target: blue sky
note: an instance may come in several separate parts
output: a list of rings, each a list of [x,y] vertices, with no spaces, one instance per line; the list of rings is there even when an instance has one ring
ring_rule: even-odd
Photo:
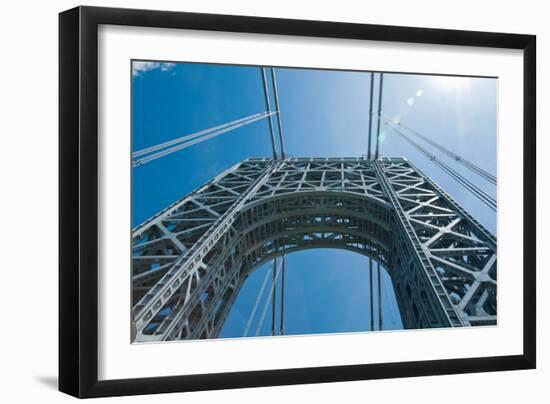
[[[133,151],[266,110],[259,67],[178,63],[134,63],[132,94]],[[496,174],[496,156],[497,80],[490,78],[467,78],[398,74],[384,74],[383,111],[492,173]],[[370,73],[286,68],[276,68],[286,152],[292,156],[358,156],[367,152]],[[352,252],[332,250],[311,250],[289,255],[287,261],[285,300],[285,328],[289,334],[317,333],[368,330],[370,321],[368,303],[368,259]],[[132,221],[135,226],[219,173],[247,157],[271,156],[271,145],[267,120],[262,120],[138,167],[133,170]],[[496,214],[468,193],[416,150],[388,129],[382,127],[380,150],[382,156],[405,157],[437,182],[492,232],[496,233]],[[269,264],[265,265],[248,278],[222,332],[222,337],[241,336]],[[422,145],[494,197],[497,189],[423,143]],[[393,318],[395,306],[388,275],[384,272],[389,298],[383,293],[384,323],[400,329],[400,321]],[[262,335],[271,328],[271,311],[269,307]]]

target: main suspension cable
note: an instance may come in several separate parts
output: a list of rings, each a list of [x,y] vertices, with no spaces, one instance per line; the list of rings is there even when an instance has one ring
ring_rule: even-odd
[[[431,160],[435,164],[448,174],[483,203],[494,211],[496,211],[497,204],[495,199],[474,184],[455,170],[442,161],[412,140],[409,136],[407,136],[398,129],[390,122],[380,117],[378,118],[386,124],[386,125],[402,138],[408,142],[414,147]]]
[[[146,156],[133,160],[133,166],[136,167],[148,163],[157,159],[189,147],[193,145],[218,136],[233,130],[255,122],[270,116],[276,114],[276,110],[269,112],[264,112],[256,114],[237,120],[192,134],[139,151],[134,153],[132,157]],[[172,145],[174,146],[166,148],[168,142],[168,146]],[[154,152],[151,154],[147,153]]]
[[[458,155],[447,148],[434,141],[426,136],[411,128],[405,125],[401,121],[396,124],[405,129],[410,133],[418,137],[439,150],[451,157],[460,164],[467,168],[474,173],[491,183],[496,185],[497,181],[495,176],[478,166],[464,158]],[[391,119],[388,115],[383,112],[382,113],[387,119]]]
[[[191,134],[187,135],[165,142],[152,146],[148,147],[132,153],[132,158],[136,158],[146,154],[172,146],[178,143],[185,142],[201,136],[205,135],[214,131],[228,127],[239,123],[259,116],[265,112],[261,112],[256,114],[248,116],[229,122],[210,128],[205,129]]]

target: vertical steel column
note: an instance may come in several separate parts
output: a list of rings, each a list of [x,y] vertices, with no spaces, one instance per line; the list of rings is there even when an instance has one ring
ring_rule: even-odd
[[[371,145],[372,141],[371,140],[372,128],[373,100],[374,75],[374,72],[371,72],[370,85],[370,90],[369,111],[369,118],[368,139],[368,152],[367,156],[370,161],[371,158]]]
[[[443,284],[429,258],[427,251],[423,248],[423,244],[420,239],[409,219],[409,215],[403,208],[400,201],[400,196],[394,186],[395,178],[391,181],[388,174],[391,175],[391,164],[387,170],[382,159],[372,162],[383,190],[393,206],[399,228],[397,232],[402,234],[407,242],[413,254],[413,263],[425,277],[429,286],[427,290],[432,294],[439,304],[432,307],[437,316],[437,321],[443,326],[463,326],[463,321],[458,314],[447,293]],[[399,172],[393,175],[400,176]]]
[[[279,139],[281,148],[281,155],[282,159],[285,159],[285,153],[282,127],[281,118],[280,114],[281,114],[279,103],[278,95],[278,91],[275,74],[273,67],[270,68],[271,71],[272,83],[274,93],[275,107],[277,114],[277,122],[279,135]]]
[[[375,153],[375,159],[378,159],[379,153],[380,128],[381,112],[382,103],[383,85],[383,73],[380,73],[379,91],[378,104],[378,109],[377,118],[378,116],[377,127],[376,144]]]
[[[268,92],[268,88],[266,75],[264,66],[263,68],[262,66],[261,70],[264,89],[264,93],[266,105],[266,109],[269,114],[271,111],[269,96]],[[277,154],[274,135],[274,131],[272,119],[270,114],[269,119],[269,127],[271,136],[273,156],[274,159],[278,159]]]

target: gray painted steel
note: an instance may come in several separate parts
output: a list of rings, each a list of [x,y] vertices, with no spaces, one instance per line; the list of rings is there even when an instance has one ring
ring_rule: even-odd
[[[281,160],[250,158],[234,166],[134,229],[133,234],[132,312],[137,342],[217,337],[242,285],[252,271],[275,257],[310,248],[338,248],[358,252],[375,260],[388,269],[396,294],[404,328],[454,327],[496,324],[496,239],[445,192],[404,158],[383,158],[376,160],[360,158],[288,158]]]

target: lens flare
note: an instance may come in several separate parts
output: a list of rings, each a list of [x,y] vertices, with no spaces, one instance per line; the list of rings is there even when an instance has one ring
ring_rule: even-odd
[[[436,86],[446,91],[460,91],[469,86],[470,82],[469,78],[464,77],[446,76],[439,76],[431,78]]]

